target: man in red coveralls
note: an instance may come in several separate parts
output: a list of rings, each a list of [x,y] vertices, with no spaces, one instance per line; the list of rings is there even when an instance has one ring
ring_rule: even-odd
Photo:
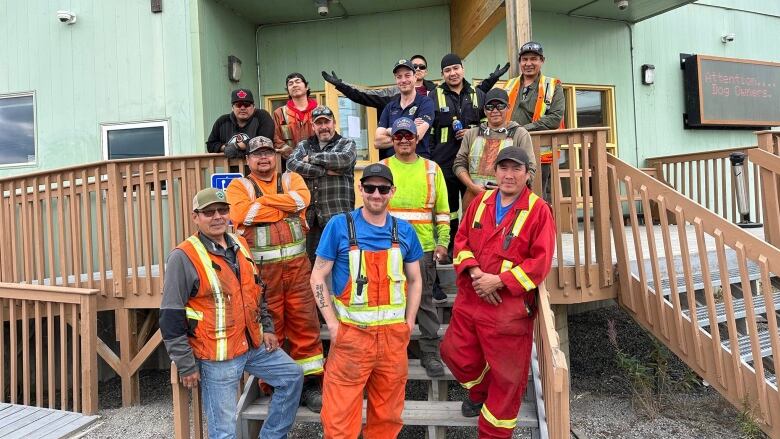
[[[466,211],[455,239],[454,262],[458,292],[450,324],[441,346],[441,356],[461,385],[470,391],[462,406],[463,416],[479,416],[478,429],[480,438],[510,438],[517,423],[517,416],[528,379],[533,333],[537,287],[550,272],[555,240],[555,224],[548,204],[529,189],[527,165],[530,161],[527,152],[518,147],[507,147],[498,154],[495,163],[498,190],[485,191],[475,199]]]

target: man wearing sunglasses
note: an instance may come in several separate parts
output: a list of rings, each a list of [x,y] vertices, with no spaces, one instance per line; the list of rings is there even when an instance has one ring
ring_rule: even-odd
[[[290,356],[303,368],[304,380],[301,402],[314,412],[319,412],[322,406],[320,389],[324,363],[322,344],[320,340],[320,325],[314,301],[307,281],[310,277],[311,267],[306,251],[305,240],[306,224],[305,210],[310,202],[310,193],[301,176],[293,172],[277,173],[277,153],[270,138],[257,137],[250,140],[246,162],[251,173],[246,177],[232,180],[226,191],[227,197],[231,204],[230,218],[236,226],[237,232],[247,240],[251,254],[260,275],[267,285],[266,296],[280,345],[288,344]]]
[[[451,321],[441,346],[442,356],[457,380],[470,390],[461,407],[462,415],[469,417],[478,416],[478,437],[483,438],[511,438],[527,383],[533,337],[533,321],[535,317],[537,288],[550,272],[555,245],[555,224],[549,205],[529,189],[531,155],[524,149],[513,146],[502,149],[494,160],[496,188],[483,193],[466,209],[461,226],[455,239],[455,269],[458,292],[453,308]]]
[[[255,108],[253,96],[251,90],[245,89],[236,89],[231,94],[232,112],[219,117],[215,122],[206,143],[208,152],[213,153],[223,152],[227,158],[245,157],[248,139],[258,136],[262,136],[272,138],[274,134],[274,121],[266,110]]]
[[[421,279],[418,260],[424,255],[413,227],[407,222],[388,214],[388,206],[395,193],[393,173],[385,165],[374,163],[365,168],[360,184],[363,207],[331,219],[323,232],[311,278],[311,290],[330,333],[331,343],[323,387],[323,408],[321,417],[325,438],[358,438],[361,433],[363,396],[367,392],[367,416],[363,438],[396,438],[403,425],[402,418],[408,369],[407,348],[420,301]]]
[[[392,99],[399,94],[398,86],[394,86],[372,89],[365,89],[345,82],[337,76],[333,70],[329,75],[326,71],[321,71],[322,75],[325,81],[334,85],[336,89],[349,99],[358,104],[370,107],[377,108],[379,115]],[[415,89],[418,94],[427,94],[437,86],[431,81],[424,79],[428,71],[427,63],[422,55],[416,55],[411,58],[412,65],[415,71]],[[485,93],[493,87],[500,78],[509,68],[509,62],[502,66],[498,65],[494,71],[476,87]]]
[[[439,353],[439,334],[440,322],[432,295],[436,272],[436,262],[447,258],[447,251],[450,240],[450,213],[447,188],[443,174],[440,168],[434,161],[418,156],[416,152],[417,136],[415,124],[410,118],[402,117],[395,120],[392,127],[392,141],[395,155],[381,161],[390,168],[397,183],[396,193],[389,205],[390,214],[407,221],[413,225],[425,253],[419,262],[423,281],[421,302],[417,318],[421,333],[419,344],[421,352],[421,364],[425,369],[427,374],[432,377],[442,376],[444,372]]]
[[[355,203],[354,178],[354,169],[356,161],[356,147],[355,142],[336,133],[334,115],[328,106],[318,106],[312,111],[311,116],[315,134],[299,143],[287,162],[287,169],[302,175],[311,193],[311,203],[305,214],[309,228],[306,238],[306,250],[312,263],[316,255],[316,250],[322,231],[329,220],[335,215],[353,210]]]
[[[271,317],[267,310],[261,285],[262,281],[252,261],[248,243],[241,237],[227,232],[230,207],[225,194],[220,190],[209,188],[198,192],[193,200],[192,220],[199,230],[176,247],[167,258],[159,322],[165,347],[178,369],[184,387],[195,389],[201,384],[209,438],[235,438],[236,390],[242,374],[247,371],[275,388],[268,414],[260,434],[264,438],[285,438],[294,421],[302,385],[302,368],[280,349]]]
[[[505,90],[498,88],[493,88],[486,94],[483,109],[488,121],[477,127],[469,129],[464,135],[461,144],[454,161],[453,172],[467,188],[463,198],[463,205],[466,209],[476,196],[488,189],[494,189],[496,183],[493,162],[501,150],[510,146],[517,146],[525,150],[530,158],[528,163],[529,181],[532,181],[536,167],[530,134],[515,121],[507,121],[506,115],[508,111],[508,97]]]

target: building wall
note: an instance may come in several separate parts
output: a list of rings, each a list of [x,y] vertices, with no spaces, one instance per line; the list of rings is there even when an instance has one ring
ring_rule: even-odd
[[[4,61],[0,73],[0,94],[35,91],[37,153],[35,165],[0,169],[0,176],[22,173],[102,160],[100,123],[170,119],[170,138],[172,153],[182,153],[194,141],[193,85],[188,2],[164,1],[164,13],[151,14],[149,0],[129,0],[118,2],[71,0],[65,3],[48,0],[21,1],[4,1],[0,9],[0,58]],[[77,22],[71,26],[58,22],[55,15],[58,9],[69,9],[77,14]]]
[[[780,51],[777,47],[777,31],[780,27],[780,2],[770,2],[759,0],[744,1],[710,0],[686,6],[637,24],[634,30],[634,64],[636,95],[636,115],[638,122],[639,158],[707,150],[712,150],[756,144],[756,137],[751,130],[684,129],[682,116],[684,111],[684,91],[679,59],[680,53],[699,54],[780,62]],[[642,64],[653,64],[656,68],[656,84],[649,86],[641,85],[639,73]],[[735,41],[725,44],[721,42],[721,34],[734,33],[736,37]],[[743,8],[739,10],[728,9],[735,7]]]

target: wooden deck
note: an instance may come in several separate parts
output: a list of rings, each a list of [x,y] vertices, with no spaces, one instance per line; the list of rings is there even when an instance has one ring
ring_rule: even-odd
[[[49,439],[71,437],[75,434],[83,431],[97,420],[99,416],[88,416],[73,412],[21,405],[0,403],[0,437],[5,439],[26,438],[32,438]]]

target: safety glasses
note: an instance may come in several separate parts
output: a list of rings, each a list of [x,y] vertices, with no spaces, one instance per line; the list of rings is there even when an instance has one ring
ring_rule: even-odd
[[[237,102],[233,104],[233,105],[238,108],[247,108],[252,106],[253,104],[254,103],[244,102]]]
[[[213,209],[210,209],[198,210],[198,213],[202,214],[207,217],[210,218],[214,217],[215,213],[218,212],[222,216],[226,216],[229,212],[229,206],[224,206],[226,207],[221,207]]]
[[[507,105],[503,103],[498,103],[494,104],[485,104],[483,109],[487,112],[495,110],[504,111],[507,107]]]
[[[393,186],[366,184],[362,184],[363,191],[368,194],[373,194],[377,189],[381,195],[387,195],[391,190]]]
[[[325,107],[318,107],[313,110],[311,114],[312,120],[314,120],[322,116],[324,116],[328,117],[332,119],[334,115],[333,114],[333,113],[329,108]]]
[[[395,141],[403,141],[401,140],[411,141],[415,139],[416,138],[415,134],[408,132],[401,132],[392,135],[392,139]]]
[[[413,64],[414,69],[417,70],[427,70],[427,65],[425,64]]]

